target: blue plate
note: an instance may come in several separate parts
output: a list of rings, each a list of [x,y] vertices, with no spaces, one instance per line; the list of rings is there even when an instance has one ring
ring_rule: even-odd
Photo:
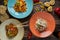
[[[19,12],[16,12],[13,7],[14,7],[14,6],[16,2],[16,0],[8,0],[8,4],[7,7],[8,5],[8,10],[11,15],[16,18],[20,18],[18,19],[23,18],[24,18],[28,16],[28,14],[29,16],[33,8],[33,0],[25,0],[27,8],[26,12],[21,12],[23,13]]]

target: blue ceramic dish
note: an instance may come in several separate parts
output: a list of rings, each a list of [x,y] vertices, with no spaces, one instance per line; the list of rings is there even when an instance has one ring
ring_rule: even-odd
[[[30,16],[31,11],[32,13],[33,5],[33,0],[25,0],[27,8],[26,12],[16,12],[13,7],[14,7],[14,6],[16,2],[16,0],[8,0],[8,4],[7,7],[8,5],[8,10],[11,15],[16,18],[20,18],[19,19],[27,17],[29,14]]]

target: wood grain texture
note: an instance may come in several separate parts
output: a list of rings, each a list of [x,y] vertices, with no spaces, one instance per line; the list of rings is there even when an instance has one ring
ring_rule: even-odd
[[[51,36],[48,37],[43,39],[35,37],[34,35],[30,40],[58,40],[56,37],[51,35]],[[31,17],[34,13],[34,9],[29,16],[23,19],[19,19],[18,20],[22,22],[29,21]],[[60,19],[54,12],[50,13],[53,15],[56,21],[56,25],[60,25]],[[56,7],[60,7],[60,0],[56,0],[56,5],[55,3],[54,9]],[[11,19],[12,18],[16,19],[18,19],[17,18],[12,17],[9,13],[8,11],[8,9],[7,12]],[[58,31],[60,28],[60,26],[56,26],[56,30],[54,31]],[[0,5],[1,5],[5,4],[3,2],[3,0],[0,0]],[[28,31],[26,32],[30,31],[28,27],[25,27],[25,31]],[[23,40],[28,40],[27,37],[24,37]],[[51,1],[49,0],[40,0],[44,2],[47,1]],[[0,23],[1,25],[1,21]],[[59,28],[59,29],[58,30],[58,28]]]

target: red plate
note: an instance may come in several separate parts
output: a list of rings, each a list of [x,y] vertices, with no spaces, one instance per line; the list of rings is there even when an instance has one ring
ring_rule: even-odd
[[[55,27],[55,21],[52,15],[46,12],[38,12],[36,13],[32,16],[30,20],[30,24],[28,25],[30,25],[30,29],[33,34],[38,37],[43,38],[50,36],[54,31]],[[42,18],[47,21],[47,27],[46,31],[45,31],[41,33],[37,30],[36,29],[35,24],[37,20],[37,19],[41,18]]]

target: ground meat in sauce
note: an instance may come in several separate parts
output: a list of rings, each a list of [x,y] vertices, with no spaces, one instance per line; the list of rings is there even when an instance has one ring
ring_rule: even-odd
[[[18,33],[18,31],[17,27],[13,27],[15,26],[11,23],[8,25],[6,25],[6,34],[8,38],[12,38],[16,36]]]

